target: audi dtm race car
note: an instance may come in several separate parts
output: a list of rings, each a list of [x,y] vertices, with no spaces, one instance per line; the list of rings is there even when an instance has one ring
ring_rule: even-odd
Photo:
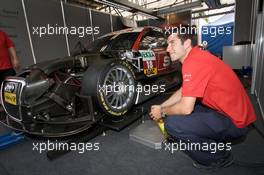
[[[181,84],[181,68],[180,64],[171,62],[170,58],[166,51],[166,37],[160,28],[152,27],[127,29],[110,33],[98,38],[86,47],[86,52],[73,56],[41,62],[26,68],[14,77],[7,77],[1,87],[1,99],[6,115],[1,118],[1,122],[14,129],[37,135],[48,136],[64,136],[74,134],[82,131],[88,128],[93,124],[105,117],[115,119],[119,119],[125,116],[132,106],[140,103],[160,93],[173,86]]]

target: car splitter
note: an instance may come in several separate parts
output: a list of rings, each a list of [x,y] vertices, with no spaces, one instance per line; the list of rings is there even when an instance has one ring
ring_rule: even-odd
[[[45,137],[51,136],[51,141],[54,139],[68,143],[68,144],[73,143],[85,143],[99,135],[108,130],[120,131],[140,118],[145,115],[147,111],[142,107],[134,107],[131,111],[120,120],[115,120],[106,116],[103,114],[98,114],[97,120],[89,123],[85,123],[81,128],[80,125],[76,126],[77,130],[70,131],[70,129],[74,129],[74,126],[70,127],[70,126],[58,128],[57,131],[59,134],[54,135],[54,131],[52,135],[47,135],[47,131],[45,134],[43,131],[39,133],[29,132],[25,132],[37,136],[47,136]],[[0,136],[0,148],[6,148],[13,143],[16,143],[22,140],[24,136],[23,132],[16,133],[3,135],[3,137]],[[47,152],[47,156],[49,160],[53,160],[71,151],[69,150],[57,149],[59,150],[52,150]],[[2,123],[10,127],[10,123],[6,122],[13,122],[7,120],[6,113],[5,115],[1,115],[0,119],[1,123]],[[64,135],[60,134],[64,129],[69,129],[69,133],[64,131]],[[13,129],[17,130],[17,126]],[[52,128],[56,128],[53,125]],[[29,135],[30,138],[33,135]],[[20,129],[23,131],[23,128]],[[62,125],[57,125],[60,126]]]

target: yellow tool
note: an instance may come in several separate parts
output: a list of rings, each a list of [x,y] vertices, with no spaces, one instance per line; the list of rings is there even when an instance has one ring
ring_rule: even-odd
[[[165,137],[166,139],[168,136],[168,135],[164,126],[164,122],[163,119],[159,119],[157,122],[157,124],[161,132]]]

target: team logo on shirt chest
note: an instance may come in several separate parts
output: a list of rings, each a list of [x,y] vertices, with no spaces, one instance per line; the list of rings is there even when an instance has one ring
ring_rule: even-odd
[[[187,82],[191,81],[192,77],[192,75],[190,74],[184,74],[183,77],[183,81]]]

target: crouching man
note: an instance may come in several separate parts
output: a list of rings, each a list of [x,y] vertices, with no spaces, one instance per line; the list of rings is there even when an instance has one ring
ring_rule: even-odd
[[[152,105],[150,115],[153,120],[157,121],[164,116],[165,128],[169,135],[178,141],[189,143],[212,144],[232,142],[234,140],[246,136],[248,130],[247,126],[256,120],[256,116],[250,100],[245,91],[240,81],[232,69],[221,60],[208,52],[200,49],[196,44],[196,36],[195,29],[190,26],[186,26],[186,33],[181,32],[177,33],[172,32],[168,39],[168,44],[167,51],[170,55],[172,61],[180,61],[182,64],[182,75],[183,80],[182,87],[167,100],[160,105]],[[190,150],[186,149],[185,153],[193,159],[193,165],[198,168],[213,168],[226,167],[232,164],[233,158],[230,151],[225,150],[218,150],[214,151],[206,150]]]

